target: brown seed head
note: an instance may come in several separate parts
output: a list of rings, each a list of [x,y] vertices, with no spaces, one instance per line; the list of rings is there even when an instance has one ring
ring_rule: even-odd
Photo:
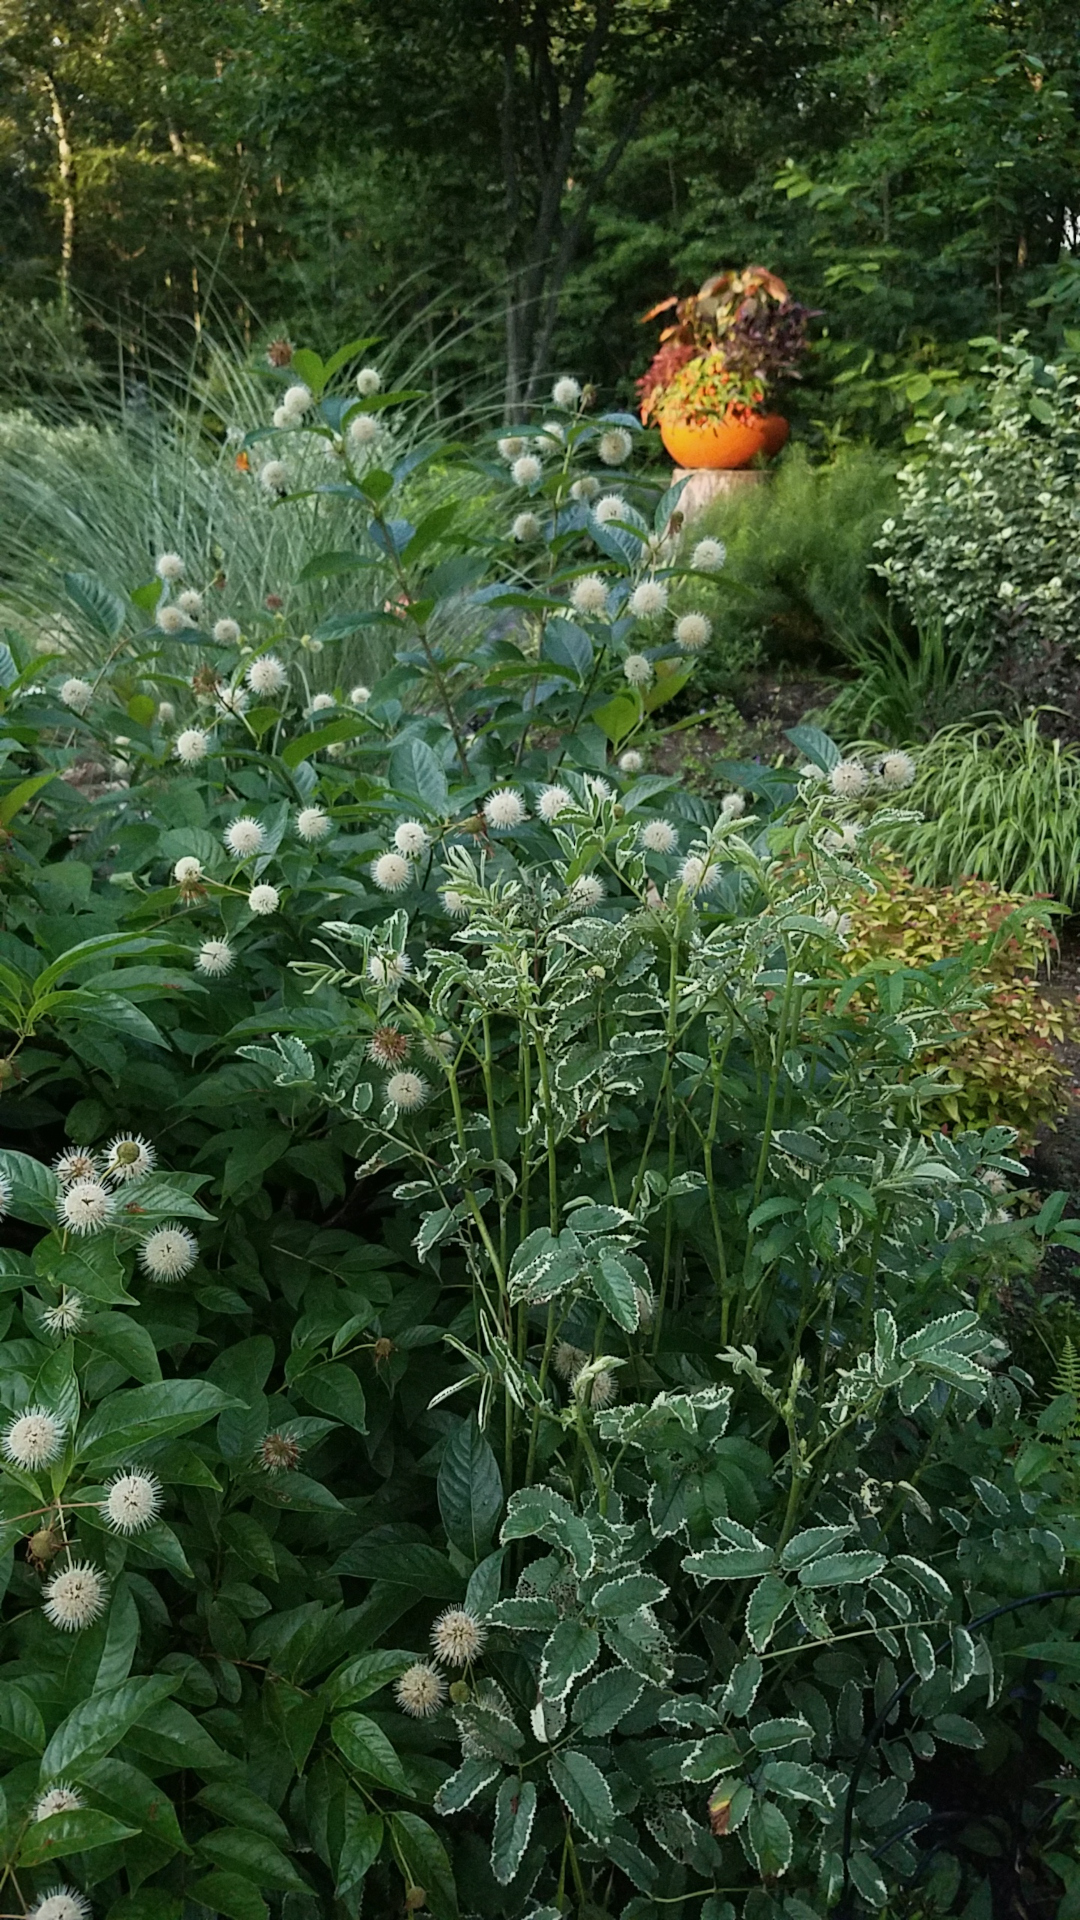
[[[373,1355],[377,1365],[385,1364],[391,1357],[395,1349],[394,1342],[385,1336],[377,1339],[373,1344]]]
[[[275,612],[281,610],[284,604],[283,597],[275,593],[266,595],[265,604],[268,609]]]
[[[388,1070],[401,1066],[409,1056],[410,1044],[408,1037],[392,1026],[383,1024],[373,1031],[367,1050],[369,1059],[379,1066]]]
[[[266,351],[266,358],[271,367],[282,368],[287,366],[291,363],[294,351],[293,344],[285,337],[278,337],[270,342]]]
[[[261,1463],[264,1471],[270,1472],[291,1470],[296,1467],[300,1458],[301,1450],[295,1439],[276,1431],[267,1434],[261,1445],[260,1452]]]
[[[212,697],[217,693],[220,683],[219,678],[214,668],[208,665],[201,665],[192,676],[191,683],[192,691],[197,695],[207,695]]]

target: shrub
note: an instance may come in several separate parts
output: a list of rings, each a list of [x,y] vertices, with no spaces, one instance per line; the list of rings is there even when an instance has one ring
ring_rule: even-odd
[[[671,501],[619,470],[620,511],[599,519],[573,491],[591,458],[633,455],[632,427],[569,410],[527,467],[463,454],[462,495],[411,521],[409,471],[341,456],[357,568],[369,566],[397,662],[367,696],[310,712],[301,634],[223,644],[192,630],[193,687],[160,671],[158,634],[119,606],[112,662],[84,699],[38,662],[6,662],[5,878],[10,902],[0,954],[12,1147],[0,1152],[6,1214],[3,1472],[6,1798],[20,1909],[64,1879],[111,1920],[180,1920],[187,1904],[244,1919],[345,1910],[477,1912],[502,1920],[566,1910],[772,1920],[853,1898],[896,1902],[921,1863],[906,1789],[936,1742],[1007,1750],[1017,1721],[993,1666],[1016,1604],[1051,1648],[1068,1640],[1076,1609],[1057,1595],[1064,1554],[1058,1469],[1023,1487],[1015,1469],[1023,1390],[970,1301],[1010,1261],[1077,1238],[1052,1201],[1034,1221],[1015,1216],[1009,1129],[921,1138],[908,1062],[941,1045],[971,995],[967,977],[896,976],[886,1006],[852,1009],[837,916],[856,876],[847,830],[871,805],[882,836],[898,822],[886,789],[821,735],[802,741],[823,778],[762,772],[720,815],[620,757],[645,715],[644,659],[653,689],[691,667],[652,588],[695,584],[671,562]],[[308,356],[303,433],[337,441],[357,406],[339,373]],[[71,740],[125,757],[93,798],[57,777]],[[965,1900],[985,1885],[985,1866],[951,1842]],[[250,705],[222,700],[262,663]]]

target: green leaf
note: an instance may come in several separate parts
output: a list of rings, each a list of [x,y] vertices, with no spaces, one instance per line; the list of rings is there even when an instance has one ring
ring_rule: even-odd
[[[304,564],[295,576],[296,584],[305,584],[311,581],[338,576],[342,574],[371,567],[377,564],[373,558],[355,552],[343,550],[330,550],[316,555]]]
[[[536,1810],[537,1796],[535,1783],[512,1776],[504,1780],[497,1797],[491,1853],[492,1873],[500,1885],[508,1885],[518,1871],[527,1847]]]
[[[224,1827],[204,1836],[198,1841],[196,1851],[217,1868],[242,1875],[260,1888],[307,1893],[311,1890],[286,1855],[267,1837],[248,1828]]]
[[[179,1379],[156,1383],[136,1389],[118,1392],[104,1399],[79,1430],[76,1455],[88,1465],[98,1469],[129,1458],[138,1448],[165,1437],[191,1431],[226,1409],[242,1404],[208,1381]]]
[[[342,1901],[357,1895],[369,1870],[377,1858],[383,1844],[384,1822],[380,1815],[367,1811],[362,1800],[350,1790],[346,1795],[344,1818],[345,1832],[338,1861],[336,1894]]]
[[[636,1287],[632,1274],[616,1252],[611,1250],[603,1250],[590,1274],[593,1291],[616,1323],[627,1332],[634,1332],[639,1324],[640,1311]]]
[[[83,614],[96,633],[111,642],[117,638],[123,626],[126,610],[123,600],[95,576],[82,572],[68,572],[63,575],[65,588],[70,598]]]
[[[232,1872],[215,1872],[191,1886],[191,1898],[216,1913],[227,1916],[227,1920],[268,1920],[267,1904],[251,1881],[243,1876]]]
[[[492,1448],[479,1428],[474,1413],[468,1419],[460,1421],[448,1440],[439,1469],[437,1488],[440,1513],[448,1539],[475,1564],[487,1553],[503,1504],[503,1489],[498,1465]]]
[[[30,1156],[10,1150],[0,1150],[0,1174],[6,1182],[9,1192],[5,1212],[19,1219],[50,1229],[55,1223],[59,1183],[52,1170]]]
[[[234,1780],[212,1783],[202,1788],[195,1797],[197,1802],[231,1825],[245,1827],[263,1835],[280,1848],[287,1849],[291,1843],[288,1829],[278,1814],[258,1795]]]
[[[548,1771],[553,1786],[572,1818],[590,1838],[598,1842],[602,1841],[614,1821],[614,1809],[607,1782],[593,1761],[575,1749],[564,1749],[549,1760]]]
[[[935,1736],[949,1743],[978,1751],[985,1746],[985,1737],[975,1724],[963,1716],[952,1713],[943,1713],[933,1717],[929,1723]]]
[[[751,1594],[746,1608],[746,1625],[749,1641],[756,1653],[762,1653],[767,1646],[777,1625],[793,1601],[793,1591],[779,1575],[769,1573],[763,1577]]]
[[[382,1785],[408,1795],[409,1785],[400,1761],[387,1736],[373,1720],[362,1714],[351,1712],[338,1715],[331,1724],[331,1736],[346,1760],[361,1773]]]
[[[117,1817],[129,1822],[136,1822],[140,1830],[168,1850],[190,1852],[182,1835],[173,1805],[158,1783],[134,1766],[115,1759],[103,1759],[84,1770],[83,1781],[89,1793]]]
[[[867,1851],[856,1848],[849,1858],[849,1872],[856,1889],[871,1906],[878,1909],[884,1908],[889,1902],[889,1890],[877,1864]]]
[[[746,1824],[747,1839],[762,1878],[770,1881],[783,1874],[792,1861],[793,1839],[791,1828],[784,1814],[772,1801],[761,1800],[751,1808]]]
[[[322,1690],[327,1706],[334,1711],[353,1705],[385,1689],[417,1658],[412,1652],[380,1649],[357,1656],[326,1681]]]
[[[579,1690],[573,1703],[572,1716],[580,1727],[582,1738],[586,1740],[598,1739],[611,1732],[638,1702],[645,1687],[640,1676],[624,1667],[610,1669],[598,1675]]]
[[[26,1833],[18,1852],[17,1865],[32,1867],[102,1846],[116,1844],[135,1836],[140,1829],[124,1825],[107,1813],[88,1808],[57,1813],[33,1823]]]
[[[338,1558],[331,1570],[335,1575],[346,1574],[407,1587],[418,1597],[445,1600],[460,1598],[463,1581],[446,1556],[434,1548],[418,1542],[390,1542],[361,1537]]]
[[[20,782],[6,792],[0,800],[0,827],[9,827],[12,821],[18,813],[44,786],[57,777],[56,773],[51,771],[33,776]]]
[[[40,1754],[44,1748],[46,1737],[45,1725],[38,1707],[32,1697],[14,1682],[0,1682],[0,1747],[5,1751],[23,1754]]]
[[[87,1767],[110,1752],[142,1719],[160,1709],[181,1682],[178,1675],[156,1675],[127,1679],[117,1687],[98,1693],[79,1703],[57,1727],[42,1756],[40,1775],[42,1783],[79,1780]]]
[[[564,1549],[572,1558],[579,1577],[587,1576],[593,1563],[594,1549],[587,1525],[574,1511],[562,1495],[549,1488],[533,1487],[519,1490],[511,1497],[500,1537],[503,1542],[535,1536]]]
[[[406,798],[415,798],[431,819],[441,822],[449,816],[450,806],[446,776],[431,747],[421,740],[411,736],[395,746],[390,755],[387,776],[392,792]]]
[[[471,1757],[465,1759],[457,1771],[441,1784],[435,1796],[435,1810],[444,1816],[462,1811],[502,1775],[501,1764],[489,1757]]]
[[[306,385],[316,399],[321,396],[327,377],[327,369],[318,353],[311,349],[298,348],[293,351],[289,372]]]
[[[367,730],[366,725],[360,718],[344,716],[306,733],[291,741],[282,749],[281,760],[287,768],[294,769],[314,755],[325,750],[329,745],[342,741],[346,741]]]
[[[561,1621],[548,1638],[543,1651],[539,1685],[541,1697],[549,1702],[560,1703],[565,1699],[575,1681],[591,1669],[599,1656],[600,1642],[597,1630],[572,1616]]]
[[[302,1375],[296,1383],[297,1390],[309,1404],[362,1434],[367,1432],[365,1395],[357,1375],[345,1363],[331,1362]]]
[[[668,1587],[653,1574],[634,1572],[603,1583],[596,1590],[592,1599],[592,1609],[598,1616],[614,1618],[637,1612],[641,1607],[659,1603],[667,1596]]]
[[[881,1573],[889,1563],[885,1555],[869,1551],[829,1553],[806,1563],[800,1568],[798,1578],[803,1587],[833,1587],[864,1582]]]
[[[620,693],[590,713],[589,718],[597,725],[616,749],[620,743],[638,724],[640,715],[639,702],[629,694]]]
[[[413,1885],[424,1887],[427,1896],[426,1905],[436,1920],[458,1920],[458,1903],[453,1874],[446,1851],[433,1829],[417,1815],[405,1811],[391,1814],[391,1824],[397,1848],[410,1873]]]
[[[809,1722],[802,1715],[787,1717],[778,1717],[762,1721],[750,1728],[750,1737],[755,1747],[760,1751],[773,1751],[812,1738],[813,1730]]]

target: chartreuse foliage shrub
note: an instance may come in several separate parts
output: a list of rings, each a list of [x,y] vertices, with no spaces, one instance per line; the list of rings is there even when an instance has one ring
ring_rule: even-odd
[[[351,419],[379,417],[370,373],[357,401],[298,354],[288,433],[330,443],[354,535],[332,564],[373,574],[362,617],[397,646],[384,680],[312,711],[298,638],[210,634],[168,555],[151,627],[124,605],[96,679],[72,690],[62,664],[5,662],[2,1251],[3,1880],[9,1911],[50,1920],[399,1914],[804,1920],[833,1906],[898,1910],[919,1874],[922,1910],[946,1913],[982,1894],[995,1863],[932,1826],[921,1772],[940,1745],[1009,1775],[1038,1689],[1045,1728],[1025,1776],[1026,1861],[1057,1898],[1069,1868],[1069,1810],[1036,1785],[1076,1741],[1071,1691],[1052,1677],[1078,1616],[1068,1569],[1080,1546],[1065,1449],[1019,1446],[1039,1403],[971,1302],[1048,1241],[1073,1246],[1061,1195],[1024,1220],[1008,1204],[1022,1173],[1005,1126],[926,1136],[933,1059],[972,997],[967,973],[894,972],[887,995],[854,1009],[839,907],[859,881],[856,826],[888,838],[909,770],[902,756],[873,771],[809,730],[804,776],[759,773],[715,815],[626,744],[709,638],[691,614],[708,546],[676,572],[670,514],[633,475],[633,423],[592,419],[562,382],[558,423],[457,455],[467,510],[409,518],[418,468],[381,466]],[[292,511],[286,460],[266,479],[267,513]],[[60,780],[73,748],[99,781]]]

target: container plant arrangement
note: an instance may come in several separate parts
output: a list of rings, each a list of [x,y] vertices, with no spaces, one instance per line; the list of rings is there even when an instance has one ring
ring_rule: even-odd
[[[697,293],[681,300],[672,295],[643,315],[643,323],[674,310],[674,321],[662,333],[659,348],[638,386],[641,419],[658,423],[666,451],[683,468],[742,468],[759,456],[772,457],[785,443],[789,430],[787,419],[769,407],[779,381],[797,377],[812,310],[792,298],[784,282],[763,267],[751,265],[739,272],[729,271],[709,278]]]

